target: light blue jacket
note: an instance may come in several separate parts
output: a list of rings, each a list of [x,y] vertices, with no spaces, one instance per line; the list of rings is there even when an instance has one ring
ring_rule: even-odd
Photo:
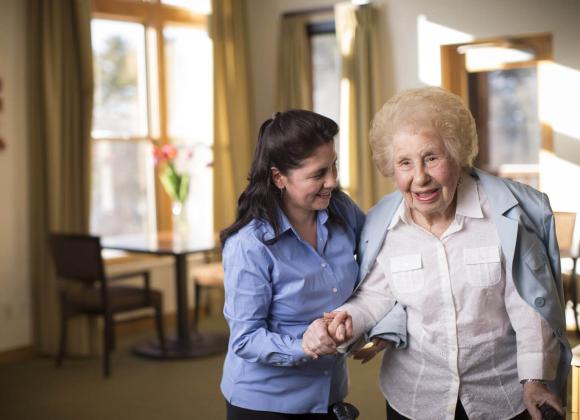
[[[493,220],[497,229],[507,273],[511,273],[516,288],[521,297],[547,321],[561,344],[561,354],[556,379],[548,385],[556,393],[564,392],[571,359],[570,346],[565,335],[564,299],[561,279],[560,256],[555,231],[554,218],[547,196],[526,185],[494,176],[474,168],[470,175],[479,180],[488,197],[493,214]],[[365,279],[373,265],[385,239],[388,227],[402,200],[402,194],[397,191],[386,196],[369,211],[361,236],[359,251],[361,262],[358,287]],[[402,305],[396,305],[394,309],[373,328],[369,334],[397,342],[397,347],[406,347],[406,314]]]

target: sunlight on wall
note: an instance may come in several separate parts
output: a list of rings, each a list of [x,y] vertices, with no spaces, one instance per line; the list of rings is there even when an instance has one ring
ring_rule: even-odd
[[[417,19],[418,43],[418,55],[419,79],[424,83],[428,85],[437,86],[441,86],[441,64],[440,45],[468,42],[473,41],[473,36],[469,34],[435,23],[429,21],[425,15],[419,15]]]
[[[542,122],[549,123],[555,132],[562,133],[579,141],[578,145],[580,148],[580,124],[579,120],[580,114],[580,71],[554,63],[543,63],[539,66],[538,77],[540,82],[539,101],[539,115]]]
[[[555,153],[544,151],[540,155],[541,189],[549,194],[553,209],[561,211],[580,211],[580,195],[578,191],[577,182],[580,178],[580,166],[576,163],[580,158],[580,123],[578,110],[580,110],[580,72],[571,68],[555,63],[543,63],[539,66],[538,75],[540,85],[539,96],[539,112],[540,120],[552,126]]]
[[[580,210],[580,194],[578,194],[577,180],[580,179],[580,167],[564,159],[549,151],[543,150],[540,153],[540,189],[548,194],[552,208],[557,211],[571,211],[576,212]]]

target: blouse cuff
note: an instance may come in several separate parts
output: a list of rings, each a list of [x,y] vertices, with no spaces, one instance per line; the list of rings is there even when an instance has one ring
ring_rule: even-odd
[[[539,379],[547,381],[555,380],[557,364],[552,363],[548,354],[540,352],[537,353],[530,353],[522,354],[517,356],[518,375],[520,381],[527,379]]]

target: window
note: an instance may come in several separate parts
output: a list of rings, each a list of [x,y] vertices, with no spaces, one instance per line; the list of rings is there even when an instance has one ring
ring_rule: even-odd
[[[192,157],[186,160],[182,169],[191,174],[191,184],[186,207],[191,228],[196,236],[212,238],[213,233],[212,212],[212,170],[213,150],[212,46],[207,31],[207,15],[210,9],[210,0],[180,0],[143,2],[127,0],[95,0],[93,21],[91,27],[93,49],[95,86],[93,123],[91,232],[101,235],[147,233],[169,229],[171,225],[171,212],[169,199],[159,183],[153,153],[153,145],[171,143]]]
[[[313,88],[313,111],[321,114],[329,118],[338,123],[340,114],[339,112],[340,100],[340,56],[337,43],[334,21],[320,22],[308,24],[308,33],[310,38]],[[339,168],[347,169],[348,165],[341,160],[340,145],[340,134],[336,139],[336,148],[338,156]]]

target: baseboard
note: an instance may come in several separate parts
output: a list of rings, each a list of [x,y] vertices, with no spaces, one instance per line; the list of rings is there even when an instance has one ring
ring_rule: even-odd
[[[26,346],[22,347],[5,351],[0,351],[0,364],[6,364],[13,363],[30,360],[37,356],[36,350],[34,346]]]

